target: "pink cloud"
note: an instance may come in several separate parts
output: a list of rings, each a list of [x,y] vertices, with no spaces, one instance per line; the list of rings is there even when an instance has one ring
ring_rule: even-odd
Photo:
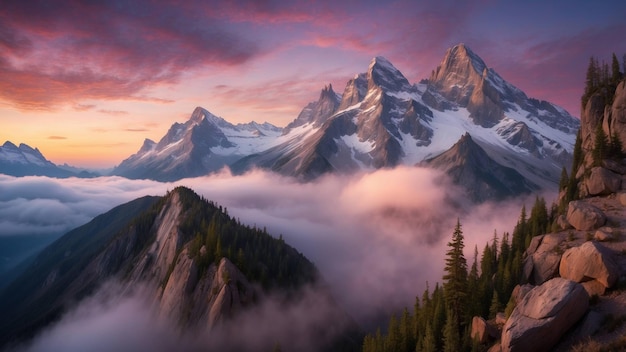
[[[149,85],[176,82],[183,71],[206,65],[237,65],[245,62],[259,53],[259,45],[213,21],[205,21],[195,8],[187,9],[167,4],[144,6],[137,4],[120,7],[113,3],[89,4],[77,2],[72,6],[47,3],[45,7],[35,3],[23,2],[13,2],[7,6],[0,16],[0,46],[5,48],[0,55],[0,74],[4,78],[0,84],[0,98],[7,100],[20,109],[52,109],[60,103],[75,102],[85,98],[108,99],[126,98],[141,94],[142,89]]]

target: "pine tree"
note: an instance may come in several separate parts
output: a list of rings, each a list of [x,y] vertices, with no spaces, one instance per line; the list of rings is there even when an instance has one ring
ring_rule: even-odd
[[[476,297],[480,297],[482,294],[480,288],[479,282],[478,263],[478,248],[479,247],[475,246],[473,262],[470,270],[468,276],[468,293]],[[468,302],[467,309],[468,307],[467,316],[472,317],[476,315],[481,315],[481,303],[478,299],[472,299]]]
[[[590,96],[597,90],[599,82],[599,71],[597,63],[595,59],[591,56],[587,70],[585,82],[585,86],[584,93],[581,100],[583,108],[583,110]]]
[[[563,166],[559,182],[559,191],[562,191],[566,189],[569,182],[569,178],[565,166]]]
[[[499,297],[497,290],[494,290],[492,297],[492,299],[489,311],[489,318],[491,319],[495,318],[496,315],[500,310],[501,309]]]
[[[620,71],[620,66],[617,57],[615,53],[613,53],[612,56],[612,63],[611,68],[612,66],[611,80],[611,84],[616,87],[619,82],[622,78],[622,74]]]
[[[457,352],[461,350],[461,338],[459,332],[459,328],[457,323],[458,319],[456,315],[453,310],[448,310],[445,324],[443,334],[443,352]]]
[[[619,136],[617,133],[617,131],[613,131],[611,135],[609,149],[608,153],[610,157],[617,159],[621,159],[623,156],[623,145]]]
[[[594,142],[594,147],[592,151],[593,162],[595,166],[600,166],[603,160],[607,157],[609,144],[607,136],[603,129],[601,124],[598,124],[596,128]]]
[[[467,295],[467,263],[463,253],[464,245],[464,239],[459,219],[457,221],[451,241],[447,244],[449,248],[446,254],[445,264],[443,280],[444,280],[444,294],[448,310],[451,310],[455,318],[458,319],[457,326],[464,317],[464,308]]]
[[[419,351],[426,352],[436,352],[437,350],[437,345],[435,341],[435,337],[430,323],[427,323],[426,328],[424,333],[424,337],[421,345]]]

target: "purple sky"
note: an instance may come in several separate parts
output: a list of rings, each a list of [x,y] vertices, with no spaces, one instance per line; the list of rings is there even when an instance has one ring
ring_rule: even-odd
[[[614,51],[620,59],[626,51],[626,1],[328,1],[229,1],[182,1],[178,3],[159,1],[40,1],[4,0],[0,6],[0,141],[24,142],[36,147],[56,163],[68,162],[85,166],[112,166],[136,151],[146,137],[158,140],[172,123],[186,120],[195,106],[201,106],[231,122],[266,121],[282,126],[294,119],[305,104],[317,98],[322,87],[330,82],[339,93],[354,74],[365,71],[371,58],[378,55],[385,56],[413,82],[426,78],[442,59],[447,48],[461,42],[465,43],[504,78],[531,96],[561,105],[574,115],[578,116],[586,66],[591,55],[607,62]]]

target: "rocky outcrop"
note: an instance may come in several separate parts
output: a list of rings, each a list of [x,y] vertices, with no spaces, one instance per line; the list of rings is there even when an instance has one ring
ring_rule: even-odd
[[[540,285],[548,280],[557,276],[559,265],[561,258],[561,254],[555,249],[559,247],[564,240],[563,237],[553,234],[536,236],[532,240],[526,252],[526,257],[523,264],[523,273],[522,282],[536,285]]]
[[[610,119],[608,119],[608,128],[611,133],[609,136],[615,133],[620,139],[622,143],[622,151],[626,153],[626,81],[622,81],[618,86],[615,92],[613,103],[610,110]]]
[[[514,351],[549,351],[573,325],[583,317],[588,309],[589,301],[587,293],[581,285],[572,281],[560,278],[555,278],[531,290],[516,307],[503,329],[501,341],[501,351],[505,352]]]
[[[610,288],[616,283],[619,276],[619,270],[607,249],[597,242],[590,241],[583,244],[581,246],[568,249],[563,255],[559,269],[560,276],[567,279],[580,283],[595,280],[602,284],[606,288]]]
[[[573,201],[569,203],[567,215],[567,220],[575,229],[582,231],[587,231],[596,229],[602,226],[606,223],[606,216],[600,209],[584,201]]]
[[[472,320],[471,331],[471,337],[480,344],[484,344],[491,340],[498,338],[498,329],[491,325],[483,318],[478,316],[474,316]]]
[[[606,195],[620,191],[622,182],[621,176],[602,167],[593,167],[589,177],[585,182],[588,196]]]

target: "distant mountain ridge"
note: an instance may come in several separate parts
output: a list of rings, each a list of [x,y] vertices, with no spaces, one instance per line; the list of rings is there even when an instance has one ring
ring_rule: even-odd
[[[441,63],[428,80],[412,85],[388,59],[379,56],[372,59],[367,71],[356,75],[347,82],[342,94],[337,94],[331,85],[323,87],[317,101],[307,104],[296,118],[283,129],[267,124],[233,125],[198,106],[186,124],[174,124],[159,144],[147,140],[137,153],[125,160],[114,170],[114,174],[132,178],[150,178],[158,180],[172,180],[203,175],[228,166],[234,173],[242,173],[253,168],[262,168],[307,181],[328,173],[350,174],[356,171],[390,168],[400,165],[416,165],[443,153],[453,147],[467,132],[493,161],[503,167],[514,169],[524,178],[527,185],[548,188],[557,183],[562,166],[570,164],[575,136],[580,122],[561,108],[551,103],[529,98],[520,90],[506,81],[465,45],[460,44],[449,49]]]
[[[0,148],[0,174],[4,174],[14,176],[45,176],[58,178],[79,177],[88,178],[97,176],[96,174],[84,171],[80,172],[74,172],[58,166],[45,158],[38,148],[33,148],[26,144],[22,143],[18,146],[7,140]]]

